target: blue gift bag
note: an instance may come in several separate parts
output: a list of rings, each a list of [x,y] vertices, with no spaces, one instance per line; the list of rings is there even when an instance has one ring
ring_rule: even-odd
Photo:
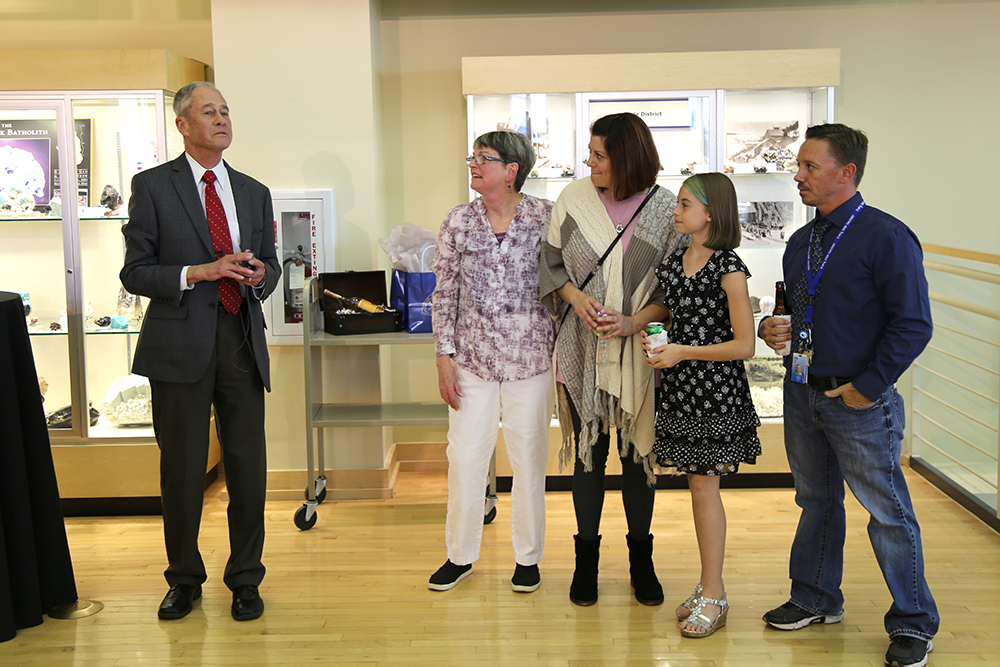
[[[393,268],[391,279],[390,298],[390,306],[402,312],[402,322],[403,330],[412,333],[432,333],[432,294],[436,284],[436,276],[433,272],[419,273],[410,273]]]

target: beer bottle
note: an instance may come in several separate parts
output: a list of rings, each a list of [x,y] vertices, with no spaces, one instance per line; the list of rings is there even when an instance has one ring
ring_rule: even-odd
[[[789,313],[786,308],[785,301],[785,285],[784,281],[777,281],[775,288],[775,305],[772,314],[773,316],[788,315]]]
[[[324,294],[338,300],[346,305],[355,309],[372,313],[386,312],[384,308],[362,298],[342,296],[325,288]]]
[[[785,285],[784,281],[777,281],[775,288],[775,305],[771,316],[779,319],[785,323],[790,324],[790,318],[791,314],[786,305],[785,300]],[[783,347],[775,351],[778,355],[786,356],[791,353],[791,340],[784,342]]]

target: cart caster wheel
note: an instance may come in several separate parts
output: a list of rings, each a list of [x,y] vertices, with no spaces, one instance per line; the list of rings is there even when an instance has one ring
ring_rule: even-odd
[[[497,514],[497,510],[495,506],[484,516],[483,524],[486,525],[490,524],[495,518]]]
[[[327,495],[327,490],[324,486],[316,495],[315,501],[316,499],[317,504],[321,504],[326,499]],[[305,500],[309,500],[309,489],[307,488],[304,493]]]
[[[307,509],[307,505],[304,505],[295,512],[294,519],[295,526],[301,530],[309,530],[315,526],[318,518],[318,514],[314,512],[310,518],[306,519]]]

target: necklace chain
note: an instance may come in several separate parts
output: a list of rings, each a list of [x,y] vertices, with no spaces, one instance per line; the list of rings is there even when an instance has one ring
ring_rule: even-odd
[[[633,201],[626,209],[623,215],[616,215],[617,223],[615,226],[616,231],[620,233],[623,231],[625,224],[623,221],[629,221],[630,219],[628,215],[637,201]],[[609,201],[615,202],[616,200],[609,193]]]

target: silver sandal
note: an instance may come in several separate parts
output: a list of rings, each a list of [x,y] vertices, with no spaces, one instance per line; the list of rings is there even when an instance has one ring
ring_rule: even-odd
[[[683,616],[679,614],[677,614],[678,621],[684,621],[689,617],[694,609],[697,600],[701,595],[703,588],[700,582],[695,588],[690,597],[679,606],[686,608],[689,613]]]
[[[725,626],[729,607],[725,592],[723,598],[720,600],[699,596],[696,601],[691,614],[685,621],[705,629],[705,632],[696,632],[686,629],[681,629],[682,637],[701,638],[709,636],[720,628]],[[703,614],[704,607],[709,604],[720,606],[720,612],[717,618],[713,621]]]

